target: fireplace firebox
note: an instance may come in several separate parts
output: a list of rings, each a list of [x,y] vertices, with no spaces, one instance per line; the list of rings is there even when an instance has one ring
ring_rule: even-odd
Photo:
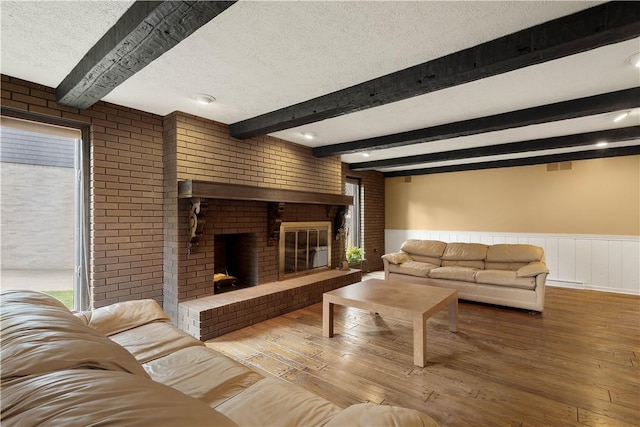
[[[251,233],[243,233],[239,234],[214,234],[214,293],[221,293],[231,290],[258,285],[257,248],[257,238],[255,234]]]

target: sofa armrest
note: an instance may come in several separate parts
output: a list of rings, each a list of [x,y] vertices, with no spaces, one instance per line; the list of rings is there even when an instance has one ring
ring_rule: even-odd
[[[88,311],[79,312],[75,314],[87,325],[101,333],[108,336],[149,323],[157,321],[169,322],[171,320],[156,301],[149,299],[144,300],[135,300],[118,303]]]
[[[407,253],[403,252],[395,252],[397,253],[392,253],[386,254],[382,256],[382,259],[387,261],[392,264],[400,264],[409,261],[413,260],[412,259]]]
[[[546,274],[550,273],[545,263],[539,261],[535,261],[528,264],[518,269],[516,273],[517,277],[534,277],[542,273]]]

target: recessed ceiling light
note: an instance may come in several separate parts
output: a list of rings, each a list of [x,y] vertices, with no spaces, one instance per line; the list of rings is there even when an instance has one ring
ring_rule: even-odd
[[[369,155],[371,154],[367,152],[363,152],[362,155],[362,156],[367,157],[371,156]]]
[[[619,122],[625,119],[629,114],[628,110],[627,112],[622,113],[617,115],[613,120],[613,122]]]
[[[302,136],[306,139],[309,140],[313,140],[316,136],[316,134],[312,132],[302,132]]]
[[[625,61],[626,62],[632,65],[637,68],[640,68],[640,52],[638,52],[628,57]]]
[[[196,94],[192,96],[196,101],[197,102],[203,105],[207,105],[217,100],[213,96],[206,94]]]
[[[603,148],[607,146],[608,146],[608,142],[604,141],[602,141],[597,143],[594,145],[598,148]]]

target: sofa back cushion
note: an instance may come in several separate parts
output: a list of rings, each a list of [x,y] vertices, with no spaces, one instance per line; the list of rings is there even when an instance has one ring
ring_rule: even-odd
[[[107,306],[88,311],[77,313],[76,316],[81,318],[87,325],[101,333],[108,336],[150,323],[155,322],[167,322],[172,321],[166,314],[155,300],[146,299],[144,300],[135,300],[117,303]]]
[[[206,344],[174,326],[166,322],[153,322],[109,336],[109,338],[124,348],[132,354],[138,362],[143,364],[156,359],[167,355],[184,348],[202,346]]]
[[[46,295],[30,291],[3,291],[0,295],[0,311],[2,315],[0,346],[0,357],[2,361],[1,380],[30,375],[37,375],[67,369],[99,369],[126,372],[149,378],[144,369],[129,352],[103,335],[87,326],[54,298]]]
[[[483,269],[488,247],[487,245],[475,243],[448,243],[442,256],[442,266],[456,266],[474,268]]]
[[[486,269],[507,270],[515,271],[531,262],[544,261],[544,252],[542,248],[537,246],[525,244],[497,244],[489,247],[486,258]]]
[[[441,257],[447,245],[445,242],[430,240],[409,239],[402,244],[401,250],[409,254],[414,261],[431,263],[437,266],[441,266]]]

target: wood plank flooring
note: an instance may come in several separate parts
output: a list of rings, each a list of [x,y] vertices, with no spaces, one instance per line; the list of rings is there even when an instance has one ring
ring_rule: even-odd
[[[427,365],[423,368],[413,366],[412,327],[409,323],[351,308],[335,307],[335,337],[322,337],[322,303],[316,304],[210,340],[207,345],[258,370],[297,384],[341,406],[367,401],[413,408],[428,414],[445,426],[640,426],[640,297],[599,292],[547,287],[545,314],[532,314],[526,311],[460,301],[458,334],[449,332],[446,309],[428,321]]]

